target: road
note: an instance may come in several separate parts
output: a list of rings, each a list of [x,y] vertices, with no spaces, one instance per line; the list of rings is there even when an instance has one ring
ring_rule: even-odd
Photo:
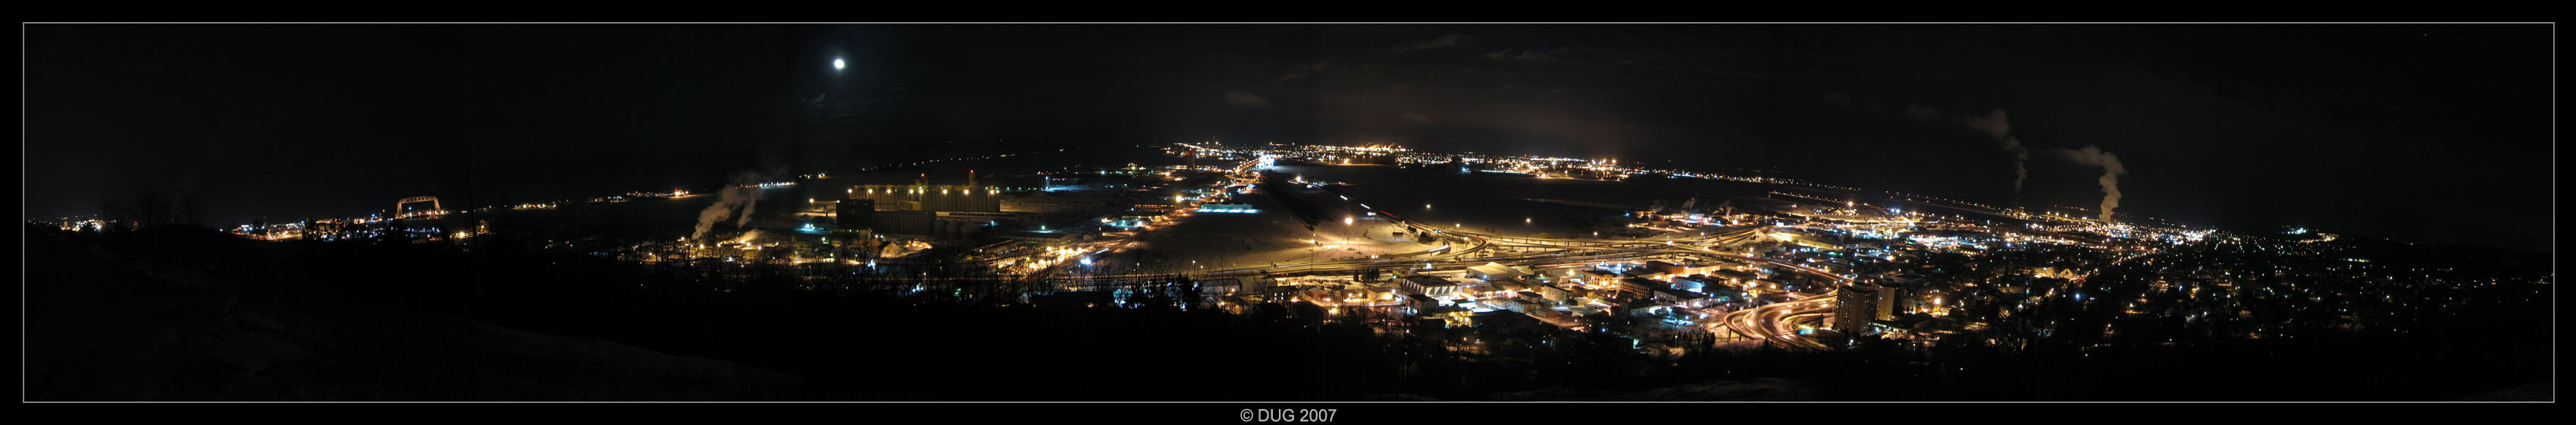
[[[1757,224],[1725,227],[1691,236],[1677,234],[1631,240],[1523,237],[1500,235],[1416,223],[1384,210],[1364,209],[1376,212],[1369,218],[1405,225],[1453,242],[1430,249],[1362,258],[1311,261],[1271,266],[1216,270],[1193,274],[1201,279],[1231,277],[1353,271],[1396,268],[1418,268],[1432,270],[1456,270],[1489,262],[1540,267],[1646,257],[1688,257],[1732,261],[1759,261],[1829,279],[1840,285],[1850,283],[1849,278],[1805,266],[1752,257],[1738,250],[1747,244],[1767,238],[1773,226]],[[1835,290],[1819,294],[1790,293],[1794,300],[1727,313],[1708,325],[1712,332],[1721,330],[1742,335],[1759,336],[1779,346],[1823,350],[1831,347],[1796,334],[1789,319],[1808,317],[1830,317]],[[1106,280],[1150,278],[1167,274],[1105,274],[1074,277],[1069,280]],[[1352,205],[1365,206],[1357,201],[1341,198]]]

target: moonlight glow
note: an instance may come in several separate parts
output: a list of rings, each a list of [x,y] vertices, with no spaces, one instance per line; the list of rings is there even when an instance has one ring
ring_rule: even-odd
[[[835,70],[841,70],[845,68],[845,62],[841,59],[837,59],[837,58],[832,61],[832,65]]]

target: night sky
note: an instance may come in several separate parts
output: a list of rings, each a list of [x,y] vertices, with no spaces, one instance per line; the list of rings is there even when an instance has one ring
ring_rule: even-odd
[[[25,29],[26,209],[29,219],[96,212],[103,201],[150,189],[200,195],[215,225],[369,213],[407,196],[438,195],[452,206],[505,204],[721,184],[745,176],[775,178],[897,161],[1045,146],[1100,146],[1172,141],[1390,143],[1421,149],[1653,161],[1702,170],[1772,169],[1794,178],[2026,206],[2095,206],[2100,171],[2057,153],[2092,145],[2123,162],[2121,213],[2253,231],[2286,225],[2428,243],[2462,243],[2550,251],[2554,192],[2549,25],[327,25],[39,25]],[[2028,180],[2017,195],[2008,138],[2028,148]]]

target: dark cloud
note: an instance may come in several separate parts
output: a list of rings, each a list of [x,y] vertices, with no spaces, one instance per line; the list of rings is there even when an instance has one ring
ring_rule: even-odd
[[[2001,139],[2011,134],[2011,126],[2004,110],[1996,109],[1983,116],[1975,115],[1962,115],[1959,119],[1959,123],[1968,128],[1984,132],[1997,139]]]
[[[1279,81],[1292,81],[1307,78],[1328,68],[1331,63],[1328,61],[1323,61],[1296,67],[1290,69],[1279,78]]]
[[[1918,104],[1910,104],[1905,109],[1905,114],[1909,117],[1921,122],[1932,122],[1940,120],[1942,117],[1941,112],[1936,108],[1930,106]]]
[[[1262,97],[1243,90],[1230,90],[1224,93],[1226,103],[1241,106],[1255,108],[1266,108],[1270,106],[1270,103]]]
[[[1822,95],[1823,100],[1847,110],[1857,109],[1849,96],[1839,92],[1830,92]]]
[[[1531,62],[1545,62],[1557,60],[1556,55],[1568,53],[1571,49],[1560,48],[1553,51],[1543,52],[1532,49],[1522,49],[1517,51],[1507,49],[1488,53],[1483,57],[1493,60]]]
[[[1468,41],[1472,38],[1465,34],[1457,34],[1453,33],[1429,40],[1402,44],[1391,48],[1392,52],[1399,53],[1438,49],[1457,46]]]

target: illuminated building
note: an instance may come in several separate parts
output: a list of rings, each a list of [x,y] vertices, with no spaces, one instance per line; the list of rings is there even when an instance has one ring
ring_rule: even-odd
[[[1738,285],[1743,285],[1758,278],[1753,273],[1741,270],[1722,269],[1711,271],[1712,277],[1720,278],[1731,284]]]
[[[440,205],[438,197],[430,196],[417,196],[399,200],[394,210],[396,218],[408,218],[418,216],[438,215],[443,213],[443,209]]]
[[[1541,285],[1536,288],[1543,298],[1547,301],[1557,303],[1567,303],[1573,296],[1575,292],[1565,288],[1553,285]]]
[[[1409,294],[1418,294],[1431,297],[1439,297],[1455,293],[1461,285],[1436,276],[1415,275],[1403,277],[1403,287]]]
[[[922,235],[937,238],[964,239],[973,237],[1006,221],[1018,221],[1019,215],[1000,211],[1000,187],[979,185],[976,175],[970,171],[964,184],[930,184],[926,174],[919,174],[912,185],[853,185],[846,190],[848,199],[869,205],[866,215],[867,224],[875,233],[895,235]]]
[[[1247,204],[1221,203],[1206,203],[1198,206],[1198,212],[1217,213],[1258,213],[1260,210],[1251,207]]]
[[[1836,298],[1835,329],[1854,336],[1867,334],[1873,321],[1894,319],[1896,289],[1872,285],[1856,285],[1842,287]]]
[[[1616,281],[1616,289],[1627,296],[1641,298],[1648,297],[1658,290],[1668,288],[1665,283],[1641,277],[1628,277]]]
[[[1677,264],[1661,261],[1648,261],[1641,269],[1648,270],[1660,275],[1679,275],[1688,274],[1685,268]]]
[[[978,185],[974,175],[970,170],[966,183],[961,185],[929,185],[926,174],[920,175],[912,185],[855,185],[850,187],[847,195],[849,199],[865,199],[873,202],[876,211],[942,211],[996,213],[1000,212],[1000,187]]]
[[[1468,275],[1475,278],[1492,282],[1508,281],[1516,279],[1522,275],[1527,274],[1518,269],[1493,262],[1489,262],[1485,264],[1468,268]]]
[[[1698,292],[1705,292],[1706,288],[1718,285],[1711,285],[1710,281],[1715,279],[1700,275],[1692,275],[1690,276],[1680,276],[1672,277],[1670,281],[1671,285],[1676,289],[1680,290]]]

